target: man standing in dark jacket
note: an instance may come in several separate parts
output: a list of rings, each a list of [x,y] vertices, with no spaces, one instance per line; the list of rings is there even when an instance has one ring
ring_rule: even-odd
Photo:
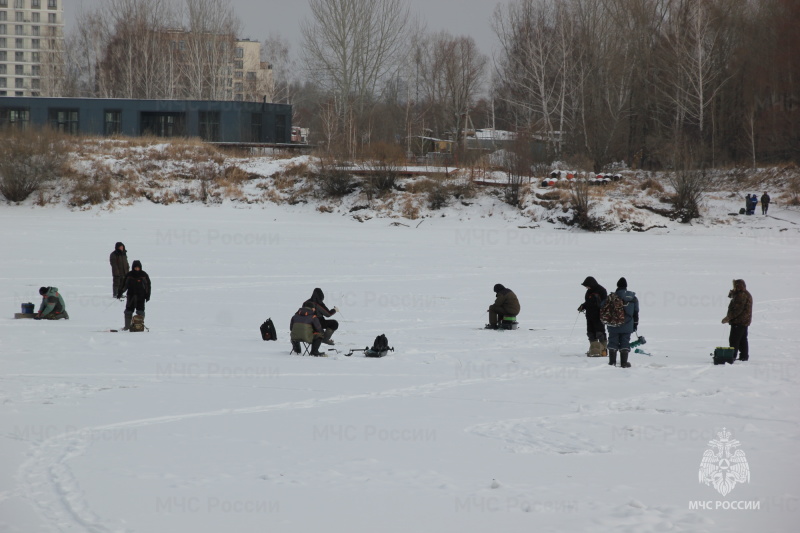
[[[625,368],[632,367],[628,361],[628,357],[630,350],[630,338],[632,333],[638,330],[639,314],[639,302],[634,292],[627,290],[627,280],[623,277],[617,281],[617,289],[615,293],[622,301],[624,307],[625,317],[624,323],[618,326],[608,326],[608,337],[609,365],[616,366],[616,357],[618,349],[620,354],[620,367]]]
[[[761,201],[762,209],[762,213],[763,215],[767,215],[768,210],[771,199],[767,192],[764,192],[760,200]]]
[[[503,319],[503,317],[515,317],[519,314],[521,307],[518,299],[514,292],[510,289],[506,288],[501,284],[496,284],[493,289],[496,296],[495,302],[488,308],[489,316],[489,323],[485,329],[499,329],[498,321]]]
[[[149,301],[151,294],[151,282],[147,273],[142,270],[142,263],[138,260],[134,260],[131,270],[126,277],[122,287],[117,294],[117,298],[122,298],[123,293],[127,292],[126,308],[124,312],[125,324],[123,330],[128,331],[131,325],[131,321],[135,310],[137,315],[145,316],[145,302]]]
[[[723,324],[730,324],[731,328],[729,338],[729,346],[734,348],[734,358],[739,354],[738,360],[743,361],[747,361],[749,357],[748,328],[751,323],[753,300],[751,294],[747,291],[745,281],[741,279],[733,280],[733,287],[728,296],[731,300],[729,303],[727,314],[722,320]]]
[[[122,290],[125,278],[130,270],[125,245],[121,242],[116,242],[115,249],[110,255],[110,263],[112,271],[113,283],[113,290],[112,295],[116,298],[118,293]]]
[[[303,304],[303,307],[309,307],[315,309],[316,315],[324,331],[322,342],[332,346],[334,343],[331,338],[334,333],[338,328],[338,321],[334,320],[330,320],[327,318],[335,314],[339,310],[334,305],[333,309],[329,309],[324,303],[324,292],[319,288],[315,288],[310,299]]]
[[[586,355],[592,357],[607,356],[607,339],[605,326],[600,319],[600,308],[602,304],[606,299],[608,295],[606,289],[599,284],[593,277],[589,276],[581,283],[586,289],[583,303],[579,306],[578,312],[586,312],[587,334],[590,345],[589,350]]]

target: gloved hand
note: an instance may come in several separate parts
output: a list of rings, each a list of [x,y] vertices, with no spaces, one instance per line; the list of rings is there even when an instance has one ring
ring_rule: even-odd
[[[146,300],[144,301],[149,302],[150,298],[148,297],[144,299]]]
[[[34,316],[34,320],[40,320],[43,318],[39,315],[35,315],[37,316]]]
[[[579,312],[583,312],[585,310],[585,306],[586,305],[582,304],[578,307],[577,311]]]
[[[726,315],[726,317],[722,319],[722,324],[727,324],[729,321],[729,319]]]
[[[334,306],[333,310],[336,312],[339,312],[339,310],[337,306]]]

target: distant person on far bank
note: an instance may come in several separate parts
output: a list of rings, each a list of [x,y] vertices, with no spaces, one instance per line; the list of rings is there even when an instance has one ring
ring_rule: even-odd
[[[730,299],[727,315],[722,319],[722,324],[729,324],[731,327],[729,337],[729,346],[734,348],[734,358],[736,358],[738,352],[738,360],[743,361],[749,361],[748,327],[751,324],[753,300],[751,294],[747,291],[745,281],[741,279],[733,280],[733,288],[728,295]]]
[[[760,199],[762,208],[762,215],[767,215],[768,210],[771,199],[767,192],[764,192]]]
[[[125,246],[122,242],[117,242],[114,251],[112,251],[109,258],[112,272],[113,284],[113,290],[112,295],[115,299],[122,289],[125,278],[130,270],[127,254]]]
[[[496,298],[494,303],[488,308],[489,318],[489,323],[485,329],[497,329],[501,326],[497,323],[505,317],[516,317],[519,313],[521,309],[518,298],[512,290],[505,287],[501,284],[496,284],[493,288]]]

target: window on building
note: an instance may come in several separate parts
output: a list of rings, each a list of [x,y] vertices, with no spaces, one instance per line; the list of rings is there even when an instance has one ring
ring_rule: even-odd
[[[0,80],[0,88],[6,88],[7,86],[7,80],[5,77],[1,77]]]
[[[0,61],[7,61],[7,51],[3,50],[0,50]]]
[[[34,36],[39,36],[40,34],[40,27],[38,26],[32,26],[31,29],[31,35]]]
[[[32,76],[40,76],[41,70],[41,69],[40,65],[34,65],[30,68],[32,69],[31,72]]]
[[[23,89],[25,88],[24,83],[24,79],[20,78],[15,78],[15,88],[19,89]]]
[[[243,101],[243,95],[241,94],[236,94],[234,98],[234,101]]]
[[[20,11],[17,11],[15,14],[15,21],[18,22],[24,22],[25,20],[25,16],[24,18],[25,13]]]
[[[7,34],[7,25],[5,24],[0,24],[0,35],[4,35]]]
[[[3,90],[0,90],[0,96],[7,96],[7,91]]]
[[[16,38],[15,41],[15,48],[23,48],[24,46],[24,39],[20,38]]]
[[[0,11],[0,21],[7,21],[7,12],[5,11]]]
[[[18,9],[23,9],[25,8],[25,4],[24,0],[15,0],[14,3],[14,7]]]
[[[275,128],[275,143],[287,143],[286,134],[286,116],[279,114],[274,118],[276,119]]]
[[[185,113],[175,112],[142,112],[140,116],[140,135],[152,135],[160,137],[178,137],[186,135],[186,126]]]
[[[31,48],[34,49],[40,49],[40,39],[32,39],[31,42]]]
[[[241,60],[236,60],[234,63],[234,68],[239,70],[243,69],[243,61]]]
[[[10,125],[24,129],[30,122],[30,112],[29,108],[0,107],[0,126]],[[4,93],[7,91],[1,91]]]
[[[22,65],[15,65],[15,75],[20,76],[24,75],[24,66]]]
[[[243,90],[243,84],[240,82],[238,82],[234,84],[234,91],[237,92],[242,92]]]
[[[40,13],[36,12],[35,12],[31,14],[32,19],[30,20],[35,23],[39,23],[40,21]]]
[[[262,136],[263,132],[262,125],[262,113],[252,113],[251,115],[250,142],[262,142]]]
[[[57,9],[57,0],[48,0],[48,9]]]
[[[48,16],[48,23],[52,24],[56,24],[57,22],[57,14],[53,13],[49,13]]]
[[[254,72],[247,72],[247,74],[246,79],[249,81],[255,81],[256,79],[256,73]]]
[[[199,135],[201,139],[211,142],[218,142],[220,139],[220,112],[214,111],[199,111]]]
[[[16,51],[14,54],[15,57],[14,58],[15,62],[24,62],[24,52],[20,51]]]
[[[0,48],[5,48],[6,46],[6,42],[7,42],[5,37],[0,37]]]
[[[40,88],[40,79],[36,78],[35,78],[31,80],[31,88],[35,90],[41,89]]]
[[[107,136],[115,135],[121,133],[121,110],[106,110],[104,113],[104,134]]]
[[[41,7],[41,0],[32,0],[31,5],[32,8],[35,9],[40,9]]]
[[[5,64],[0,64],[0,75],[4,75],[7,74],[7,65]]]
[[[235,51],[235,57],[238,58],[243,58],[244,54],[244,49],[240,47],[237,47]]]
[[[51,127],[56,130],[64,133],[77,134],[79,131],[79,113],[77,109],[60,109],[54,108],[49,110],[49,119]]]
[[[38,63],[40,62],[40,53],[38,52],[32,52],[31,55],[31,62]]]
[[[25,35],[24,26],[22,25],[15,25],[15,35]]]
[[[243,78],[243,72],[239,71],[236,71],[234,75],[236,79],[237,78]]]
[[[0,7],[8,7],[8,0],[0,0]]]

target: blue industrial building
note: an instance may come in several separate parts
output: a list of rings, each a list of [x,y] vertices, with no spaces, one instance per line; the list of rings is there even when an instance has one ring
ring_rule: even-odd
[[[24,97],[0,97],[0,127],[15,126],[19,127],[48,125],[55,129],[66,133],[105,136],[118,135],[135,136],[152,135],[162,137],[197,137],[209,142],[290,144],[292,109],[290,105],[269,103],[233,101],[161,100]]]

